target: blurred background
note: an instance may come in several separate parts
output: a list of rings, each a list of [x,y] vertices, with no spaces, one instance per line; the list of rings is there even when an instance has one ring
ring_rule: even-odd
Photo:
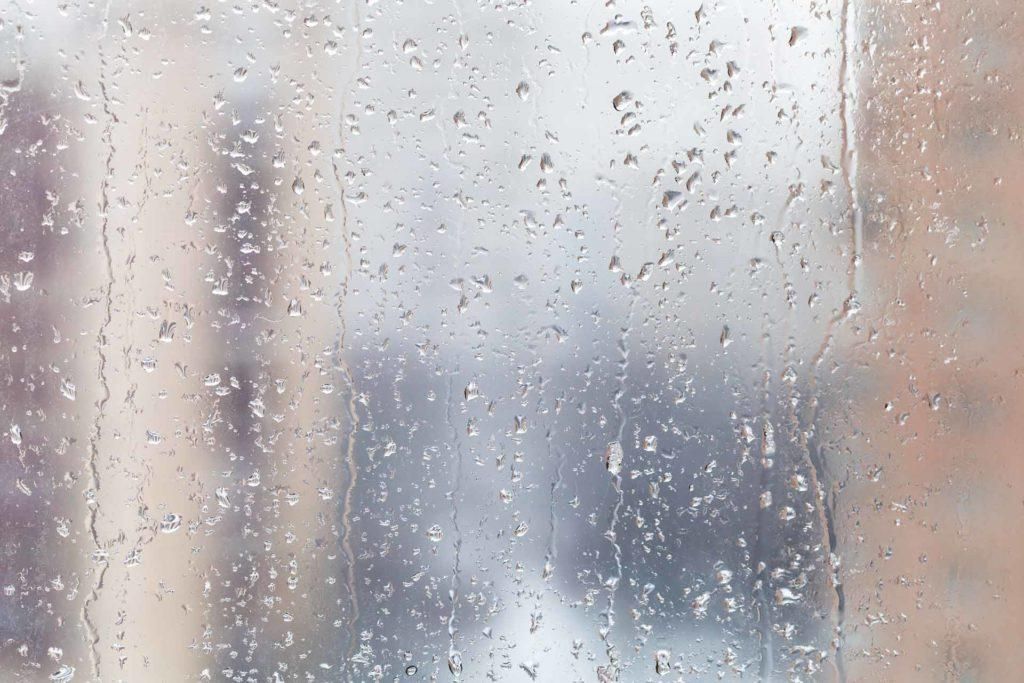
[[[1024,19],[1016,2],[837,0],[530,2],[526,0],[170,0],[165,2],[0,0],[0,681],[1006,681],[1021,680],[1023,469],[1011,427],[1024,416],[1021,349],[1021,140]]]

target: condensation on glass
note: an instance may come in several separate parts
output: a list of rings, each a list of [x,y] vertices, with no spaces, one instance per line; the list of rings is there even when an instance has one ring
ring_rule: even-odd
[[[896,681],[1012,681],[1021,671],[1024,472],[1011,427],[1022,414],[1020,186],[1024,17],[1016,1],[742,0],[531,2],[524,0],[261,0],[170,2],[0,0],[0,679],[7,681]]]

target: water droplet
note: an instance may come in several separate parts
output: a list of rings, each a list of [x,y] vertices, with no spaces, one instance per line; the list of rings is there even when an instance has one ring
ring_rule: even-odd
[[[73,679],[75,674],[75,668],[66,664],[60,666],[56,671],[49,675],[49,680],[60,683],[67,683]]]
[[[655,668],[656,672],[659,676],[663,676],[667,674],[671,671],[671,653],[666,650],[658,650],[655,654]]]
[[[61,379],[60,386],[60,393],[69,400],[74,401],[76,398],[76,385],[69,380],[65,379]]]
[[[722,328],[720,335],[720,343],[723,349],[726,348],[732,344],[732,340],[730,334],[730,330],[727,325]]]
[[[616,441],[608,443],[604,458],[607,471],[614,476],[619,476],[624,458],[624,453],[621,444]]]
[[[34,276],[33,272],[24,271],[13,274],[13,283],[16,290],[20,292],[24,292],[31,288],[34,280]]]
[[[160,523],[159,529],[161,533],[169,534],[173,533],[179,529],[181,525],[181,516],[173,513],[168,513],[163,518]]]
[[[463,670],[463,666],[461,654],[457,651],[452,650],[448,657],[448,667],[451,673],[456,676],[460,676]]]
[[[633,100],[633,96],[631,92],[624,90],[614,97],[612,101],[613,106],[616,111],[623,111]]]

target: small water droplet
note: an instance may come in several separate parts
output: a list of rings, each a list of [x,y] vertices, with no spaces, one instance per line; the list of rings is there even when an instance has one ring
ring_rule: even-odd
[[[173,533],[179,529],[181,525],[181,516],[173,513],[169,513],[164,516],[160,523],[160,532],[167,534]]]
[[[460,676],[463,670],[463,666],[461,654],[457,651],[452,650],[450,653],[448,659],[448,667],[451,673],[456,676]]]
[[[616,111],[623,111],[633,100],[633,96],[631,92],[624,90],[614,97],[612,101],[613,106]]]
[[[614,476],[619,476],[624,458],[624,453],[621,444],[616,441],[608,443],[605,454],[605,465],[608,472]]]
[[[666,650],[658,650],[655,654],[655,668],[656,672],[659,676],[663,676],[671,671],[671,653]]]
[[[66,664],[60,666],[56,671],[49,675],[49,680],[60,683],[66,683],[72,680],[75,674],[75,668]]]

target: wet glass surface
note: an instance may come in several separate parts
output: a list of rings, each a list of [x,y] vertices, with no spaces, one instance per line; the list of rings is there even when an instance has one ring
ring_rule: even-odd
[[[1021,127],[1024,18],[1015,2],[828,0],[582,2],[354,0],[161,2],[0,0],[0,538],[0,679],[16,681],[1011,681],[1021,673],[1023,471],[1011,428],[1024,409],[1021,387]]]

